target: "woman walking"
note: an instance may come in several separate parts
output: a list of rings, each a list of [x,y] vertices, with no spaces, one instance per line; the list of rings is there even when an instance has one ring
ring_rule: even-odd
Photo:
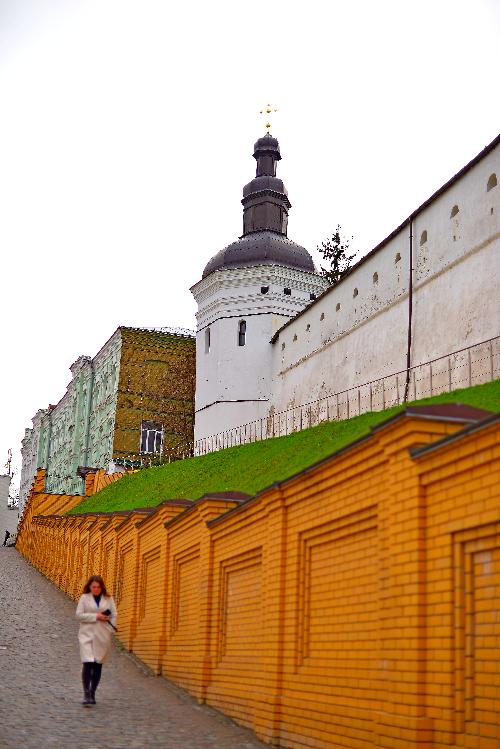
[[[102,664],[108,654],[111,643],[111,635],[116,623],[117,612],[114,600],[107,592],[105,584],[101,576],[92,575],[86,584],[77,606],[76,617],[80,624],[78,637],[80,650],[80,654],[83,665],[82,676],[84,695],[83,705],[88,706],[96,704],[95,693],[101,677]]]

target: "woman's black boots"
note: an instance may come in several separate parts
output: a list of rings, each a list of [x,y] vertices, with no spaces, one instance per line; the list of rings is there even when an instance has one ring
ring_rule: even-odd
[[[91,704],[96,704],[95,693],[101,677],[102,668],[102,664],[94,662],[95,663],[90,664],[92,667],[91,671],[90,690],[90,694]]]
[[[82,702],[83,706],[89,706],[96,703],[92,701],[91,692],[91,680],[92,668],[93,664],[89,662],[84,662],[82,670],[82,678],[84,693],[84,698]]]
[[[82,704],[86,706],[94,705],[96,704],[95,693],[101,677],[102,668],[102,664],[94,662],[84,662],[82,670],[82,679],[84,691],[84,698]]]

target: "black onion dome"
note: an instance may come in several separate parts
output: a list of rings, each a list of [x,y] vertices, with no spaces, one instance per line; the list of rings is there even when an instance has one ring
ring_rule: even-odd
[[[257,140],[254,145],[254,158],[257,159],[259,154],[263,152],[272,152],[276,155],[273,157],[277,160],[281,160],[279,141],[268,133]]]
[[[255,142],[253,155],[257,162],[256,175],[243,189],[243,235],[218,253],[208,262],[203,273],[203,279],[214,271],[224,268],[240,268],[250,266],[275,264],[313,273],[315,269],[311,256],[306,249],[287,238],[288,212],[291,206],[285,186],[282,180],[276,176],[277,163],[281,158],[278,140],[268,133]]]
[[[225,268],[239,268],[251,266],[276,264],[304,271],[315,273],[314,263],[311,256],[307,250],[281,234],[266,230],[248,234],[233,242],[214,256],[205,267],[202,277],[206,277],[214,271]]]

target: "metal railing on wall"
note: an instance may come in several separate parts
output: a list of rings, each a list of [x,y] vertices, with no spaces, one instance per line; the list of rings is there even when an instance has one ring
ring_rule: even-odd
[[[272,411],[265,417],[215,434],[196,441],[193,447],[193,455],[202,455],[226,448],[290,434],[329,421],[343,420],[372,411],[380,411],[394,406],[494,380],[500,376],[500,336],[491,339],[411,367],[409,372],[405,369],[360,385],[322,396],[312,401],[277,412]]]

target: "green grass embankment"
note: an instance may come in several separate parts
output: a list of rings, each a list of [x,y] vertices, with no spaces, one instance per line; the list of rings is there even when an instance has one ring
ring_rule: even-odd
[[[370,428],[400,411],[404,407],[393,407],[380,412],[370,412],[344,421],[324,423],[291,435],[226,449],[203,456],[177,461],[163,466],[148,468],[126,476],[85,500],[72,509],[69,514],[78,514],[94,511],[111,511],[153,506],[166,499],[181,498],[196,499],[206,493],[234,490],[253,494],[277,481],[283,480],[322,459],[369,432]],[[500,411],[500,380],[493,382],[416,401],[420,405],[444,403],[462,403],[495,412]]]

